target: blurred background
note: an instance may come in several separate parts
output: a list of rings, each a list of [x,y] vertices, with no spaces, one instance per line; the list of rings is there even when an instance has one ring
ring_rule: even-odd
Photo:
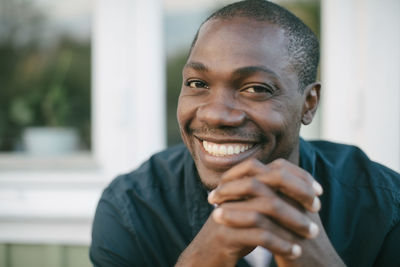
[[[201,23],[213,10],[233,1],[157,0],[76,0],[62,1],[40,0],[0,0],[0,267],[45,267],[90,266],[88,251],[91,224],[97,201],[103,188],[118,174],[134,169],[152,153],[181,142],[176,119],[176,106],[181,84],[181,70],[194,34]],[[321,53],[320,78],[322,82],[322,102],[315,121],[300,133],[307,139],[325,139],[359,145],[373,159],[400,171],[400,33],[400,2],[396,0],[281,0],[276,2],[286,7],[301,18],[321,40]]]

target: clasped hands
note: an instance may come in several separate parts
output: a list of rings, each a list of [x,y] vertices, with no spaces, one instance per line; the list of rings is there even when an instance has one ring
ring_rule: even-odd
[[[268,164],[264,164],[255,159],[249,159],[233,167],[222,175],[219,185],[208,195],[208,201],[216,207],[203,227],[189,246],[181,255],[177,265],[188,266],[235,266],[238,260],[248,254],[257,246],[261,246],[269,250],[274,256],[278,266],[333,266],[341,262],[329,240],[324,230],[318,214],[321,207],[319,197],[323,192],[322,188],[309,173],[297,166],[283,159],[278,159]]]

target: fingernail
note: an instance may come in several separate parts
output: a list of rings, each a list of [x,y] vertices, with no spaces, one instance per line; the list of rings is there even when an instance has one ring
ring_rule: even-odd
[[[300,246],[296,244],[295,243],[292,247],[291,256],[292,259],[294,259],[298,257],[302,254],[302,250]]]
[[[208,201],[210,204],[214,204],[213,201],[214,196],[215,194],[214,190],[210,192],[208,196]]]
[[[314,197],[314,198],[311,209],[313,210],[311,211],[317,212],[319,211],[321,207],[321,203],[319,198],[318,197]]]
[[[319,229],[317,225],[313,222],[311,222],[309,226],[309,233],[311,238],[313,238],[317,236],[318,235]]]
[[[323,193],[323,189],[319,183],[315,181],[313,181],[312,186],[317,195],[321,195]]]

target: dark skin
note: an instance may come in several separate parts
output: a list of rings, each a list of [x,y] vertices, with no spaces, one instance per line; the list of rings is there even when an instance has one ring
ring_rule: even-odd
[[[301,123],[310,124],[318,106],[320,83],[309,84],[302,93],[299,89],[297,73],[290,68],[286,47],[287,41],[284,31],[278,26],[245,18],[233,18],[228,20],[210,20],[203,25],[183,71],[183,83],[178,106],[178,119],[183,139],[192,155],[202,182],[210,189],[209,202],[218,205],[198,234],[179,258],[177,266],[235,266],[238,260],[258,246],[266,247],[273,254],[278,266],[343,266],[342,262],[332,246],[325,232],[318,214],[321,205],[318,197],[323,190],[310,174],[298,167],[299,161],[299,132]]]

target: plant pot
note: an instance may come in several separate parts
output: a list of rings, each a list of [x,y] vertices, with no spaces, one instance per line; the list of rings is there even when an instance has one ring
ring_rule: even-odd
[[[26,127],[23,133],[23,141],[24,147],[27,153],[31,155],[44,156],[63,155],[72,153],[77,151],[79,147],[79,137],[77,129],[73,128],[63,127]]]

